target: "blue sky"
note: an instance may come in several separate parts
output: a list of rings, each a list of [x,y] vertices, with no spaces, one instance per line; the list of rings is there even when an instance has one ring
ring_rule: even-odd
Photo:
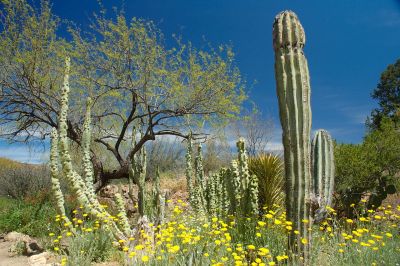
[[[272,46],[272,23],[276,14],[283,10],[290,9],[297,13],[306,32],[306,42],[305,51],[309,64],[311,78],[313,129],[323,128],[329,130],[334,138],[340,142],[357,143],[361,141],[365,131],[364,123],[367,116],[377,104],[369,96],[379,80],[380,74],[388,64],[394,63],[400,56],[400,1],[391,0],[373,1],[358,0],[324,1],[212,0],[153,0],[147,1],[125,0],[124,4],[127,17],[139,17],[155,21],[165,35],[167,43],[172,42],[172,33],[182,36],[183,40],[192,42],[196,46],[204,45],[204,38],[214,46],[224,43],[231,43],[236,53],[237,64],[249,84],[257,81],[249,93],[250,99],[254,101],[264,113],[274,117],[276,130],[273,145],[280,146],[280,128],[274,76],[274,56]],[[58,16],[74,21],[85,28],[94,10],[98,10],[97,0],[53,0],[53,10]],[[30,156],[23,153],[25,147],[21,145],[10,145],[0,141],[0,155],[24,161],[36,162],[44,156],[39,152]],[[121,7],[122,1],[104,1],[104,5],[109,9],[113,6]]]

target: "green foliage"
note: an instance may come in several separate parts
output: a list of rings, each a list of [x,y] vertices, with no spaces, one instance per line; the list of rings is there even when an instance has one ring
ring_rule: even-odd
[[[337,186],[338,190],[342,196],[339,197],[344,205],[347,206],[352,203],[357,203],[366,192],[372,193],[367,206],[376,208],[380,206],[383,200],[390,194],[394,193],[398,187],[399,182],[397,173],[400,171],[400,135],[393,121],[388,118],[383,118],[379,129],[371,130],[366,136],[362,144],[355,145],[353,144],[337,144],[335,150]]]
[[[56,216],[55,206],[46,198],[41,201],[30,201],[16,200],[0,197],[0,234],[13,231],[17,231],[35,237],[42,237],[47,236],[49,232],[58,232],[57,225],[52,218]]]
[[[250,157],[249,162],[249,170],[251,174],[256,175],[258,179],[259,189],[259,207],[265,207],[268,209],[273,209],[276,207],[273,205],[282,205],[284,202],[284,173],[283,162],[280,156],[271,154],[262,154],[255,157]]]
[[[82,144],[85,99],[89,96],[94,100],[91,105],[93,118],[92,152],[91,157],[94,169],[100,176],[97,186],[102,186],[111,179],[126,178],[128,174],[127,165],[134,154],[140,150],[146,142],[154,140],[159,136],[170,135],[185,137],[190,128],[200,132],[198,125],[205,121],[207,125],[220,126],[239,114],[241,104],[247,98],[244,89],[245,85],[235,61],[235,56],[231,47],[222,45],[216,49],[209,47],[205,50],[196,49],[189,43],[183,43],[178,37],[174,47],[167,47],[162,33],[153,22],[138,18],[128,19],[122,11],[110,16],[104,10],[99,14],[94,15],[86,32],[79,28],[71,26],[68,31],[71,38],[65,40],[56,35],[60,29],[60,19],[52,13],[49,2],[43,0],[40,7],[34,8],[28,0],[4,1],[1,12],[0,39],[0,87],[0,121],[8,125],[3,136],[14,140],[24,134],[29,134],[24,141],[28,141],[38,134],[45,134],[49,132],[49,127],[59,127],[57,116],[60,109],[59,93],[58,89],[62,83],[63,69],[63,59],[69,55],[72,64],[71,77],[72,90],[70,97],[71,106],[66,117],[68,136],[77,146]],[[130,146],[127,135],[134,125],[141,127],[143,134],[134,147]]]
[[[380,80],[377,86],[374,90],[372,94],[372,98],[378,101],[379,108],[374,109],[371,115],[371,121],[369,121],[369,126],[374,129],[379,128],[384,117],[388,117],[394,121],[398,125],[400,117],[400,58],[394,64],[390,64],[386,69],[381,75]]]
[[[336,144],[335,147],[336,169],[337,191],[344,190],[350,188],[368,187],[371,185],[370,174],[375,171],[374,162],[368,160],[368,154],[366,153],[362,144]]]
[[[77,265],[88,266],[92,265],[92,262],[103,262],[110,258],[114,250],[112,243],[112,235],[110,235],[109,231],[103,229],[99,229],[92,232],[78,235],[72,238],[70,242],[68,247],[68,251],[67,264],[73,266]]]

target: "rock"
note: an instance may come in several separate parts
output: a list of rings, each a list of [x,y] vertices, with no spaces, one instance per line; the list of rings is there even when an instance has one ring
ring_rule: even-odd
[[[12,242],[16,242],[11,247],[9,251],[10,255],[12,256],[18,254],[22,254],[28,256],[35,255],[40,253],[43,252],[43,248],[39,246],[39,245],[36,240],[33,239],[26,235],[16,232],[9,232],[4,238],[5,241]]]
[[[30,256],[28,260],[29,264],[29,265],[34,266],[43,266],[47,264],[48,253],[47,252],[43,252],[43,253],[35,255]]]
[[[118,191],[118,186],[114,185],[106,185],[105,187],[101,189],[99,193],[101,197],[111,198],[115,197],[114,196]]]
[[[30,237],[21,233],[15,232],[9,232],[4,238],[5,241],[13,242],[17,242],[22,241],[26,242],[30,240]]]

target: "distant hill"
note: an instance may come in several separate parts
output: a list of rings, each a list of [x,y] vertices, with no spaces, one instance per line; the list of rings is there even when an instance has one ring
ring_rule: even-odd
[[[0,157],[0,171],[6,170],[12,168],[25,168],[38,167],[38,165],[25,163],[20,162],[6,158],[2,157]]]

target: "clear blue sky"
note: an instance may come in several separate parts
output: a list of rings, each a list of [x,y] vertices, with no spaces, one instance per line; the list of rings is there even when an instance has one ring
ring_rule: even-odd
[[[250,85],[255,79],[257,83],[251,88],[250,97],[265,114],[269,114],[274,118],[276,128],[280,128],[274,76],[274,56],[272,46],[272,23],[276,14],[283,10],[290,9],[297,13],[306,31],[306,40],[305,53],[308,59],[311,78],[313,129],[323,128],[329,130],[338,142],[357,143],[361,141],[365,130],[364,123],[367,116],[377,104],[369,96],[379,80],[380,74],[388,64],[394,63],[400,56],[400,0],[367,1],[363,0],[318,1],[216,0],[153,0],[147,1],[125,0],[124,6],[128,17],[139,17],[155,21],[165,35],[167,42],[171,42],[173,33],[181,35],[185,41],[192,41],[197,47],[204,44],[203,37],[214,46],[224,43],[231,43],[236,53],[237,64]],[[94,11],[98,10],[97,0],[53,0],[53,11],[59,16],[75,22],[84,27]],[[0,141],[0,155],[20,159],[12,154],[11,147]],[[109,10],[113,6],[121,7],[122,1],[117,0],[109,1],[103,0],[104,4]],[[275,142],[280,143],[280,131],[276,130]]]

